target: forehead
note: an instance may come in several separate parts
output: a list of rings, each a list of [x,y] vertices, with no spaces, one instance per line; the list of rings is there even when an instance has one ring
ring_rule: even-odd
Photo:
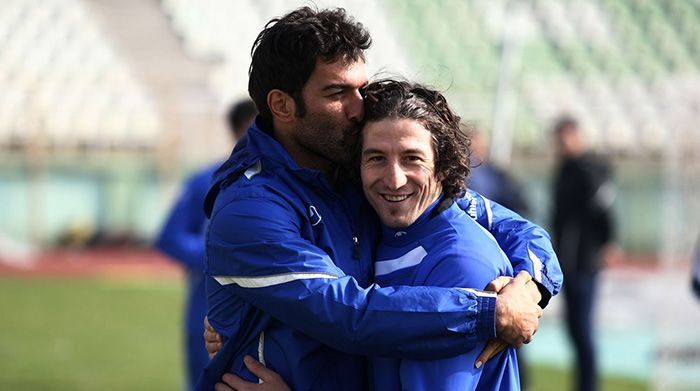
[[[361,59],[355,60],[343,58],[339,58],[329,63],[317,58],[314,69],[306,83],[305,88],[311,90],[320,90],[330,85],[336,85],[360,88],[367,84],[367,76],[365,62]]]
[[[378,149],[384,151],[391,151],[400,152],[409,149],[428,153],[433,151],[433,142],[431,132],[423,126],[421,122],[410,119],[386,119],[378,121],[371,121],[366,124],[363,129],[363,150],[370,149]]]

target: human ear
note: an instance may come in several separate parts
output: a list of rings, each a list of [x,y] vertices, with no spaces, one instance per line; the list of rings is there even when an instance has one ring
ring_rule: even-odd
[[[294,99],[288,94],[278,89],[273,89],[268,93],[267,98],[268,108],[269,106],[273,118],[281,122],[292,122],[295,118],[296,109]]]

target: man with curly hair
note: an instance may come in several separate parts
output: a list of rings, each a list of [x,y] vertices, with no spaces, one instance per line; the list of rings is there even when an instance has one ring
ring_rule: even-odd
[[[499,277],[512,277],[513,271],[511,264],[492,236],[465,213],[453,200],[464,196],[466,189],[464,180],[469,174],[469,139],[460,129],[460,118],[450,108],[441,93],[424,86],[403,81],[383,80],[367,86],[365,125],[361,134],[359,163],[364,193],[382,221],[382,235],[375,255],[374,282],[382,286],[434,286],[484,289],[491,281]],[[473,390],[478,389],[501,390],[520,390],[515,348],[511,346],[481,367],[472,365],[484,344],[480,343],[469,352],[438,360],[423,360],[371,357],[374,390]]]

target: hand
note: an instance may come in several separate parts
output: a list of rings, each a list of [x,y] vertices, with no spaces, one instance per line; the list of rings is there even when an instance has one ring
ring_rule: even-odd
[[[214,329],[210,324],[206,316],[204,319],[204,327],[205,331],[203,336],[205,341],[205,346],[210,359],[211,359],[221,350],[222,346],[222,339],[220,335]]]
[[[247,368],[256,376],[260,379],[260,383],[254,383],[246,381],[235,375],[229,373],[225,374],[222,378],[223,383],[218,383],[214,386],[216,391],[247,391],[251,390],[270,391],[292,391],[278,373],[266,368],[262,363],[249,356],[245,356],[244,361]]]
[[[475,362],[475,367],[479,368],[486,362],[492,358],[505,349],[508,345],[506,342],[498,338],[496,338],[488,342],[480,354],[477,358]]]
[[[535,295],[534,290],[537,290],[535,284],[531,282],[532,278],[527,272],[521,271],[512,281],[502,288],[498,295],[496,303],[496,328],[497,334],[503,341],[516,347],[520,347],[524,343],[529,343],[532,339],[538,327],[539,319],[542,314],[542,309],[537,305],[538,301],[539,291]]]
[[[610,267],[624,260],[624,255],[622,249],[616,244],[613,243],[605,245],[601,250],[600,255],[601,262],[603,267]]]
[[[532,279],[526,283],[526,288],[528,289],[528,293],[531,298],[534,302],[535,303],[539,305],[539,303],[542,299],[542,294],[539,289],[534,279]]]
[[[485,288],[484,290],[498,293],[499,292],[509,283],[513,280],[513,277],[503,276],[499,276],[488,284]]]
[[[513,277],[503,276],[499,276],[487,285],[484,290],[498,293],[509,283],[514,279]],[[527,287],[532,297],[538,304],[542,297],[538,287],[534,280],[530,280],[527,284]],[[527,273],[525,270],[523,273]]]

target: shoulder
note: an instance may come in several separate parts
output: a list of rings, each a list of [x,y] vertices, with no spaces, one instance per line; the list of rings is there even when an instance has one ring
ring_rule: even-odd
[[[450,219],[448,224],[441,230],[427,238],[422,244],[427,252],[426,260],[421,266],[425,284],[434,285],[471,287],[481,289],[496,276],[509,274],[510,265],[495,241],[488,233],[465,213],[461,211]]]
[[[259,230],[298,230],[298,226],[306,208],[301,196],[290,187],[279,170],[266,169],[264,164],[257,163],[246,170],[238,178],[228,183],[222,184],[214,202],[211,220],[211,230],[227,229],[234,223],[238,232],[245,231],[250,233],[260,234]]]
[[[487,262],[490,264],[500,264],[503,259],[503,253],[493,236],[484,228],[462,211],[461,210],[449,219],[451,233],[450,240],[440,244],[444,251],[451,253],[460,253],[463,258],[471,260],[475,262]]]
[[[248,200],[258,200],[261,204],[280,203],[286,206],[292,206],[298,198],[294,196],[299,192],[294,185],[294,181],[285,168],[264,160],[259,160],[220,180],[215,186],[218,186],[218,193],[215,201],[214,212],[235,201]],[[264,212],[258,209],[251,212]]]

